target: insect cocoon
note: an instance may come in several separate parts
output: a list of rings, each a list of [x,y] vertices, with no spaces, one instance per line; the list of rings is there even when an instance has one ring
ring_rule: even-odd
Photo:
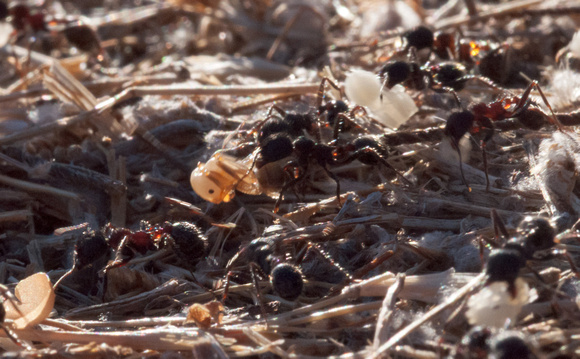
[[[515,282],[516,292],[516,296],[512,298],[508,289],[508,283],[504,281],[493,282],[469,298],[466,316],[470,324],[500,328],[504,327],[507,321],[513,322],[520,312],[522,307],[529,302],[535,296],[531,294],[528,284],[521,278],[517,278]]]
[[[345,82],[345,92],[350,101],[358,105],[367,107],[370,112],[378,121],[391,128],[396,128],[408,120],[418,109],[413,100],[405,91],[404,87],[397,85],[391,89],[383,88],[381,100],[381,86],[380,79],[374,74],[370,72],[362,70],[355,70],[347,75]]]

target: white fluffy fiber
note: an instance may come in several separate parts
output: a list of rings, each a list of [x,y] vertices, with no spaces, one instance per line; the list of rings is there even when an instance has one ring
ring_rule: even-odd
[[[514,322],[522,307],[529,302],[535,296],[530,291],[528,284],[522,278],[517,278],[515,282],[516,291],[516,295],[513,299],[508,290],[508,286],[507,282],[494,282],[480,290],[479,292],[471,296],[468,301],[468,309],[466,313],[466,317],[471,325],[477,325],[501,328],[510,323]]]
[[[345,92],[350,101],[358,105],[366,107],[375,118],[386,126],[392,128],[397,128],[419,110],[411,97],[407,94],[402,86],[398,85],[394,87],[390,90],[386,88],[383,91],[383,98],[381,102],[380,93],[381,86],[380,79],[376,75],[370,72],[362,70],[354,70],[347,75],[345,82]]]
[[[574,193],[577,177],[577,173],[580,166],[580,137],[573,132],[569,132],[563,133],[556,130],[550,138],[544,139],[540,145],[535,165],[532,169],[532,172],[539,181],[540,187],[545,199],[550,206],[552,211],[565,212],[575,212],[580,213],[579,199]]]

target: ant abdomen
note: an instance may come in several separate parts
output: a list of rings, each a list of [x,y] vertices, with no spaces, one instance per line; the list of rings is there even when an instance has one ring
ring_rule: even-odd
[[[298,298],[302,292],[304,284],[302,273],[299,268],[288,263],[284,263],[276,266],[271,273],[272,288],[281,298],[292,301]]]

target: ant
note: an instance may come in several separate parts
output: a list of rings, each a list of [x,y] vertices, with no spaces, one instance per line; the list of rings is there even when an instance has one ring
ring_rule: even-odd
[[[287,134],[279,133],[269,137],[261,144],[256,163],[258,170],[267,164],[276,162],[295,154],[295,160],[291,160],[284,168],[285,172],[292,168],[297,168],[298,172],[291,180],[286,182],[280,191],[278,199],[275,204],[274,213],[277,213],[282,200],[284,192],[289,188],[293,186],[304,178],[311,162],[318,164],[326,173],[330,177],[336,182],[337,186],[336,194],[340,206],[340,184],[338,178],[326,167],[335,163],[335,148],[332,146],[318,143],[311,139],[304,136],[301,136],[294,140]]]
[[[110,269],[127,264],[137,253],[144,255],[150,250],[157,250],[168,245],[172,246],[176,255],[185,263],[191,264],[195,264],[202,258],[205,253],[207,245],[207,239],[198,227],[192,223],[188,222],[166,222],[161,226],[152,226],[147,224],[144,229],[136,231],[132,231],[126,228],[115,228],[109,224],[106,228],[106,232],[108,239],[108,245],[116,250],[116,259],[105,267],[105,272]]]
[[[226,277],[222,299],[222,303],[225,302],[229,292],[230,280],[233,273],[232,268],[236,261],[241,257],[245,259],[248,263],[253,284],[256,289],[261,312],[263,318],[267,318],[263,297],[259,289],[258,274],[263,278],[268,278],[272,286],[273,291],[278,294],[281,298],[290,301],[294,301],[301,295],[304,287],[304,281],[302,272],[298,266],[285,262],[286,254],[276,250],[272,241],[260,238],[253,241],[245,247],[238,251],[227,264],[225,269]]]
[[[345,274],[345,278],[352,279],[350,275],[326,253],[317,245],[309,243],[297,254],[294,264],[289,263],[287,259],[289,254],[287,250],[284,250],[280,247],[282,242],[265,238],[260,238],[253,241],[236,253],[228,263],[226,267],[226,280],[222,300],[223,303],[227,297],[230,283],[230,279],[233,274],[232,269],[235,263],[241,260],[245,260],[249,265],[251,276],[257,291],[257,295],[262,309],[262,314],[265,318],[265,311],[258,283],[258,275],[264,278],[268,278],[272,286],[272,290],[283,299],[290,301],[294,301],[299,298],[303,291],[304,287],[304,276],[299,266],[303,261],[309,251],[313,251],[325,261]]]
[[[306,114],[288,113],[277,106],[272,106],[268,112],[267,117],[251,132],[258,133],[257,138],[260,149],[255,153],[241,159],[232,156],[226,151],[218,151],[205,163],[201,163],[191,172],[190,181],[193,190],[203,199],[215,204],[223,202],[228,202],[235,196],[235,190],[248,194],[257,195],[263,193],[265,189],[260,186],[253,170],[258,158],[257,154],[262,153],[262,165],[290,156],[293,151],[292,139],[308,133],[320,142],[320,133],[318,125],[318,118],[326,113],[328,122],[335,124],[335,134],[339,131],[344,122],[340,121],[349,117],[342,113],[349,108],[343,101],[332,101],[322,106],[324,90],[327,83],[340,91],[340,87],[331,80],[325,77],[321,82],[317,94],[316,106],[317,112],[312,111]],[[272,114],[275,110],[281,117],[280,118]],[[351,113],[360,109],[355,107]],[[280,139],[286,136],[290,139]]]
[[[502,331],[498,333],[487,327],[479,326],[475,326],[462,338],[461,342],[450,357],[458,359],[484,359],[489,357],[500,358],[536,358],[526,342],[520,333],[513,331]]]
[[[24,4],[19,4],[9,7],[2,3],[0,6],[0,20],[5,13],[4,19],[10,15],[10,23],[14,29],[14,36],[23,36],[25,32],[29,31],[33,33],[55,30],[62,33],[69,43],[82,51],[97,54],[97,58],[100,62],[104,60],[104,51],[101,45],[100,39],[95,29],[79,20],[67,18],[62,19],[50,18],[42,11],[33,12],[29,6]]]
[[[341,100],[332,100],[323,104],[324,92],[325,85],[328,84],[342,94],[341,88],[333,81],[329,77],[324,77],[321,81],[317,94],[315,109],[305,114],[295,113],[289,113],[275,105],[271,106],[267,114],[266,118],[259,127],[258,143],[261,143],[270,136],[276,133],[286,133],[295,138],[304,134],[304,132],[316,138],[319,143],[321,139],[318,126],[318,119],[325,114],[328,124],[334,128],[334,139],[338,138],[338,133],[345,129],[347,123],[352,122],[352,118],[358,110],[366,114],[366,110],[361,106],[356,106],[349,112],[349,107],[347,103]],[[275,110],[282,118],[277,117],[272,114]]]
[[[516,291],[515,282],[522,268],[527,266],[527,261],[534,260],[542,260],[549,259],[556,255],[562,255],[568,262],[573,272],[578,276],[580,275],[577,268],[572,259],[566,251],[554,248],[559,242],[554,228],[546,218],[529,216],[524,218],[517,228],[516,236],[509,240],[499,249],[492,251],[486,263],[486,280],[485,285],[495,282],[502,281],[507,282],[509,291],[512,298],[516,296]],[[495,210],[491,211],[495,229],[501,231],[504,236],[509,237],[501,219]],[[541,279],[537,273],[533,271],[536,276]]]
[[[463,89],[468,78],[466,68],[460,63],[447,62],[436,65],[427,65],[420,67],[416,60],[400,61],[389,61],[379,70],[379,75],[384,81],[383,85],[389,89],[398,84],[402,84],[407,87],[416,90],[421,90],[428,88],[438,92],[452,92],[448,89],[459,91]]]
[[[166,222],[161,226],[154,226],[148,225],[143,229],[135,231],[125,228],[116,228],[110,224],[106,225],[102,230],[91,230],[83,232],[81,236],[75,245],[74,254],[74,263],[71,269],[64,274],[55,284],[54,289],[75,270],[81,270],[92,265],[99,259],[108,255],[111,248],[115,251],[115,259],[104,267],[104,275],[108,270],[125,265],[138,254],[144,255],[150,250],[157,250],[166,245],[171,245],[176,255],[185,263],[195,263],[201,259],[205,253],[207,245],[207,239],[196,225],[188,222]]]
[[[3,302],[0,305],[0,328],[6,333],[7,337],[20,347],[24,348],[27,350],[32,350],[33,348],[25,342],[21,341],[15,333],[7,326],[5,322],[6,312]],[[17,303],[20,303],[9,290],[8,288],[1,284],[0,285],[0,294],[5,300],[9,301],[12,307],[22,316],[24,316],[19,307]]]
[[[494,127],[493,122],[511,118],[517,118],[521,124],[530,129],[537,130],[543,126],[546,118],[562,130],[563,126],[558,120],[551,106],[547,100],[537,81],[533,81],[526,89],[521,96],[503,97],[495,101],[488,103],[478,103],[471,105],[469,110],[458,111],[453,113],[448,117],[444,132],[450,138],[452,146],[457,150],[460,160],[460,169],[463,182],[468,186],[463,173],[459,143],[460,139],[467,133],[476,134],[481,133],[485,135],[480,142],[483,154],[483,158],[487,184],[485,189],[489,191],[490,183],[487,168],[487,159],[485,148],[488,141],[492,138],[494,131]],[[544,102],[551,112],[552,116],[546,115],[541,109],[529,106],[533,103],[529,98],[532,88],[536,88],[540,94]]]

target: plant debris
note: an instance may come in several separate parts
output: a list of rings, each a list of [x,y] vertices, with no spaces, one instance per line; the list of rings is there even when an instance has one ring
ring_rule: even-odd
[[[41,358],[228,357],[339,358],[488,358],[571,358],[580,356],[579,188],[580,8],[576,2],[527,0],[319,1],[168,0],[164,1],[40,1],[0,0],[0,238],[1,350],[3,357]]]

